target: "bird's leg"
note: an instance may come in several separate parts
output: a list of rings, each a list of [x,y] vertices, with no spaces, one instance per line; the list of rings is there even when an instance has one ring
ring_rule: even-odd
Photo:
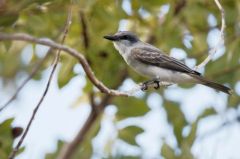
[[[147,82],[143,82],[141,85],[141,90],[144,91],[148,89],[148,85],[149,83],[148,82],[150,81],[145,81]]]
[[[144,91],[148,89],[148,85],[152,84],[156,84],[157,85],[153,87],[156,89],[158,89],[160,87],[159,82],[160,82],[159,78],[154,78],[154,79],[147,81],[143,82],[142,87],[141,85],[141,90]]]

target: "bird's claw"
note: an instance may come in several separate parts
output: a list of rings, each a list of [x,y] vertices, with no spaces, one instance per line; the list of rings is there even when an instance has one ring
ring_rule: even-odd
[[[146,91],[148,88],[148,86],[146,82],[145,82],[141,84],[141,89],[142,91]]]
[[[160,84],[159,81],[151,81],[151,83],[148,81],[141,84],[141,90],[144,91],[148,90],[148,84],[152,84],[150,83],[154,84],[154,87],[152,88],[156,89],[160,88]]]

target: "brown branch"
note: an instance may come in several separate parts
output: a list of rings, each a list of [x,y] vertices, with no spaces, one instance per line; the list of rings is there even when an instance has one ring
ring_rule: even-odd
[[[20,85],[12,96],[5,104],[1,106],[0,111],[0,112],[2,111],[9,106],[10,103],[16,98],[18,94],[22,89],[28,82],[28,81],[32,79],[32,78],[38,71],[42,65],[47,59],[49,57],[50,53],[49,53],[51,49],[50,49],[44,58],[39,61],[35,66],[31,72],[25,80]]]
[[[82,143],[88,132],[101,114],[106,106],[107,106],[113,97],[114,96],[106,95],[105,95],[102,100],[100,104],[95,106],[96,107],[91,106],[92,108],[92,109],[86,121],[83,126],[80,130],[76,136],[72,141],[72,142],[65,144],[60,152],[58,157],[56,158],[59,159],[70,159],[74,153],[77,149],[80,144]]]
[[[86,50],[89,46],[89,38],[87,28],[86,20],[85,19],[84,13],[85,12],[81,11],[79,13],[81,25],[82,27],[82,34],[84,47]]]
[[[96,105],[96,104],[94,101],[94,94],[92,93],[90,93],[90,104],[92,103],[95,105],[91,105],[91,109],[92,107],[90,114],[87,119],[83,126],[80,130],[76,137],[72,140],[72,142],[66,144],[61,151],[57,159],[70,159],[71,157],[77,149],[79,145],[83,142],[83,140],[87,134],[87,133],[91,128],[103,111],[105,107],[109,104],[114,96],[112,96],[108,94],[103,97],[100,103]],[[127,70],[123,70],[121,75],[120,76],[119,80],[114,87],[115,89],[119,87],[126,78],[127,76]]]
[[[95,92],[91,92],[90,91],[89,96],[90,105],[94,108],[96,107],[95,96]]]
[[[225,18],[224,8],[221,5],[218,0],[215,0],[215,2],[217,6],[221,13],[221,28],[220,32],[221,36],[216,46],[212,48],[209,52],[209,54],[207,58],[201,63],[197,66],[196,65],[195,70],[197,70],[205,66],[213,57],[217,51],[218,47],[222,45],[224,42],[224,32],[226,27]]]
[[[174,15],[178,15],[181,11],[186,5],[186,0],[179,0],[176,5],[174,9]]]
[[[60,54],[61,50],[58,50],[58,51],[55,58],[53,62],[53,67],[45,89],[43,94],[38,103],[34,109],[31,117],[27,125],[26,129],[20,139],[16,146],[13,150],[9,156],[9,159],[14,159],[16,154],[17,153],[25,138],[28,133],[34,119],[42,103],[46,96],[49,89],[50,85],[52,81],[53,76],[57,66],[60,58]],[[67,35],[69,28],[69,27],[71,23],[72,13],[72,9],[71,6],[68,12],[68,16],[65,27],[63,34],[63,38],[62,39],[61,44],[63,44]]]
[[[67,46],[59,44],[51,40],[44,38],[46,39],[39,39],[34,37],[27,34],[10,34],[0,33],[0,40],[11,40],[26,41],[43,45],[48,46],[54,49],[58,49],[63,51],[67,53],[77,59],[82,66],[87,76],[94,85],[103,93],[109,94],[115,96],[128,96],[128,94],[126,93],[114,90],[107,87],[100,81],[96,78],[93,72],[84,56],[76,50]]]
[[[56,159],[70,159],[73,154],[76,150],[77,146],[82,142],[86,135],[88,131],[92,126],[95,122],[98,116],[95,112],[96,111],[91,111],[90,114],[87,119],[83,126],[77,135],[73,140],[72,142],[65,145],[64,146],[62,150],[61,150],[58,158]]]

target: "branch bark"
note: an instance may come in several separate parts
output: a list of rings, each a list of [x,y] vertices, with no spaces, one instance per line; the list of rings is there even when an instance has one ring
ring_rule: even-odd
[[[89,39],[87,26],[85,16],[83,11],[80,11],[79,13],[81,26],[82,32],[83,42],[85,50],[86,49],[88,49],[89,45]]]
[[[220,35],[221,35],[219,40],[216,46],[211,49],[210,49],[208,57],[201,63],[197,66],[196,65],[195,70],[199,70],[200,68],[205,67],[207,63],[211,60],[217,51],[219,47],[223,44],[224,44],[224,32],[226,27],[225,18],[225,13],[224,9],[221,5],[219,1],[220,0],[215,0],[215,2],[217,6],[221,13],[221,26]]]
[[[54,49],[58,49],[67,53],[73,57],[77,59],[82,66],[87,76],[92,83],[93,84],[103,93],[109,94],[115,96],[128,96],[128,94],[126,93],[111,89],[110,89],[97,79],[87,61],[83,55],[81,53],[74,49],[69,47],[55,42],[49,39],[39,39],[34,37],[27,34],[20,33],[16,34],[10,34],[0,33],[0,40],[12,40],[25,41],[33,43],[35,43],[43,45],[48,46]]]

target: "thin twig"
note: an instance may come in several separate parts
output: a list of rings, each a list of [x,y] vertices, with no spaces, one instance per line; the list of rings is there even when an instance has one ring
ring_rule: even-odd
[[[9,159],[14,159],[15,156],[19,149],[27,134],[31,125],[36,114],[38,110],[46,95],[48,91],[52,78],[53,75],[55,71],[57,65],[54,65],[50,75],[49,80],[48,79],[47,85],[41,98],[37,105],[33,111],[32,115],[29,121],[25,131],[24,132],[22,136],[16,146],[11,153],[9,157]],[[55,60],[56,62],[56,59]]]
[[[34,109],[31,117],[27,125],[26,129],[23,134],[16,146],[11,153],[9,157],[9,159],[14,159],[15,156],[23,142],[30,128],[35,116],[43,101],[49,89],[50,83],[51,85],[52,78],[57,67],[60,56],[61,49],[60,51],[59,49],[53,63],[53,67],[45,89],[43,94],[37,105]],[[62,38],[61,44],[63,44],[67,35],[69,27],[71,23],[72,11],[71,6],[70,9],[68,13],[68,16],[64,31],[63,36],[63,40]]]
[[[28,81],[32,79],[32,78],[38,71],[44,62],[46,61],[50,54],[49,51],[48,52],[45,57],[38,62],[33,69],[26,79],[23,81],[12,96],[6,103],[1,106],[0,111],[0,112],[4,110],[6,108],[7,108],[10,103],[16,98],[18,94],[22,89],[28,82]]]
[[[9,100],[4,104],[0,107],[0,112],[7,108],[10,103],[12,103],[12,101],[14,101],[19,93],[24,87],[33,77],[38,71],[43,63],[44,63],[50,54],[50,52],[54,51],[53,50],[52,47],[51,50],[50,48],[46,54],[46,56],[37,63],[34,67],[31,72],[28,76],[16,90],[15,92]],[[66,28],[62,28],[61,30],[60,28],[60,33],[64,32],[64,29]],[[60,36],[59,34],[58,36]]]
[[[219,40],[216,46],[212,48],[209,52],[209,54],[207,58],[201,63],[197,66],[196,65],[195,70],[198,70],[206,65],[213,57],[217,51],[220,46],[224,43],[224,33],[226,26],[225,19],[225,15],[224,8],[223,8],[218,0],[215,0],[215,2],[217,6],[221,13],[221,26],[220,35],[221,35]]]

